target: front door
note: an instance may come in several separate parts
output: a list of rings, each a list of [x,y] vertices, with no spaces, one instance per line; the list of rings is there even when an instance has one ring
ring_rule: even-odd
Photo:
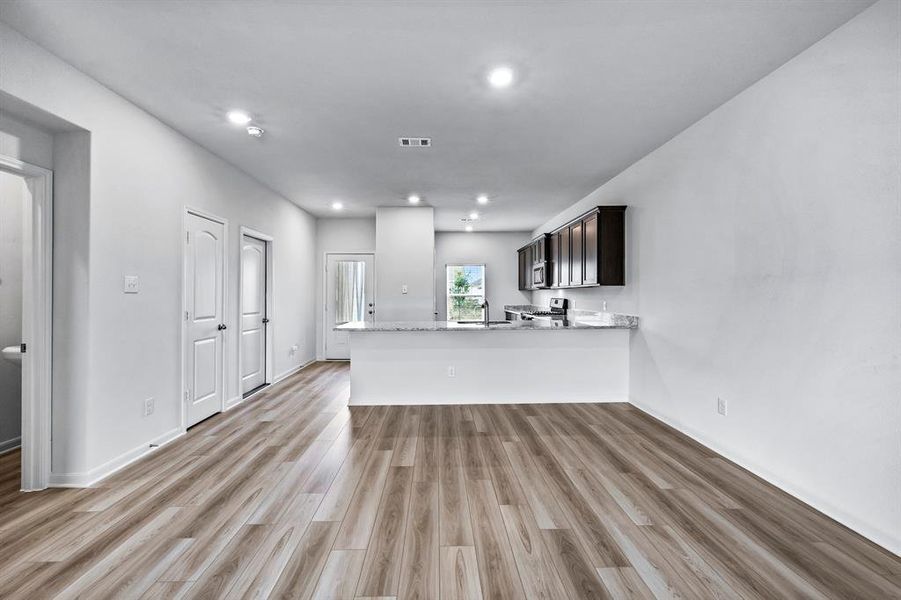
[[[223,352],[225,332],[224,313],[224,243],[225,226],[221,223],[188,212],[186,221],[187,229],[185,252],[185,275],[186,337],[185,360],[186,386],[186,425],[190,426],[220,411],[223,404]]]
[[[374,259],[373,254],[328,254],[326,264],[327,293],[325,321],[326,359],[350,359],[349,332],[333,330],[338,325],[352,322],[373,321],[375,312],[373,287],[374,275],[373,271]]]
[[[266,381],[267,323],[269,322],[267,312],[267,242],[248,235],[243,235],[241,245],[241,334],[240,338],[241,350],[241,393],[246,395],[264,385]]]

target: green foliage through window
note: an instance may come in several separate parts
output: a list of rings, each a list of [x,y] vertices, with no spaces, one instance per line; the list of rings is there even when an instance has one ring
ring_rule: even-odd
[[[447,321],[474,321],[483,319],[483,310],[481,305],[485,297],[485,265],[447,265]]]

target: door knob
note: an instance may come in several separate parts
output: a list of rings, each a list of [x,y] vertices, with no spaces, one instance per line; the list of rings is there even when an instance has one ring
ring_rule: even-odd
[[[262,321],[263,324],[265,324],[269,323],[269,319],[267,318],[263,318]]]
[[[217,328],[220,331],[228,329],[226,328],[228,327],[224,324],[219,324]]]

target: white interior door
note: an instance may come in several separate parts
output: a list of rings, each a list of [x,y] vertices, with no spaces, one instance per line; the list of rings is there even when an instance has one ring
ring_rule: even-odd
[[[187,233],[185,250],[186,340],[185,356],[186,368],[186,422],[189,427],[221,410],[223,403],[223,353],[225,329],[224,316],[224,243],[225,225],[189,212],[186,219]]]
[[[325,321],[326,359],[350,359],[350,348],[349,333],[334,330],[335,326],[350,322],[373,321],[375,316],[374,295],[374,258],[372,254],[328,254],[326,264],[327,297],[326,302]]]
[[[241,393],[245,395],[266,384],[267,336],[267,242],[244,234],[241,243],[241,342]]]

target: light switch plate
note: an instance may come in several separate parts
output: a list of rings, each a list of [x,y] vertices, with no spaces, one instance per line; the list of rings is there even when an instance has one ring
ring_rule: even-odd
[[[406,285],[402,285],[402,294],[407,294],[408,292],[408,286]]]
[[[727,416],[728,410],[728,405],[726,400],[722,398],[718,397],[717,400],[717,413],[723,416]]]
[[[139,291],[139,280],[138,276],[131,275],[133,276],[125,276],[123,280],[123,292],[127,294],[137,294]]]

